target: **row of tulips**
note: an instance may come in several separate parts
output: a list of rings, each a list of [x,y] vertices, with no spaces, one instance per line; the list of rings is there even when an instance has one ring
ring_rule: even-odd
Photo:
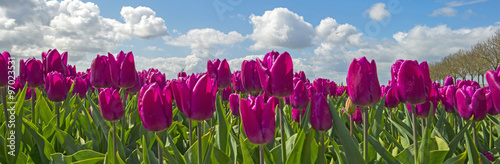
[[[297,145],[304,137],[315,134],[320,146],[317,158],[306,157],[308,163],[348,162],[352,163],[373,161],[369,151],[379,145],[370,141],[370,128],[381,126],[379,118],[374,118],[372,110],[381,110],[380,106],[387,108],[386,115],[391,116],[386,121],[390,124],[401,117],[411,123],[413,139],[405,139],[412,143],[413,163],[426,163],[428,154],[419,154],[428,143],[425,137],[434,122],[426,121],[434,119],[437,109],[442,108],[454,122],[455,133],[463,132],[462,128],[469,127],[456,118],[456,113],[472,125],[473,145],[481,145],[477,136],[476,123],[484,120],[488,114],[493,115],[500,113],[500,68],[486,73],[489,86],[481,88],[477,82],[460,79],[455,86],[453,79],[448,78],[443,86],[430,80],[428,63],[409,60],[397,60],[391,68],[392,79],[385,85],[380,86],[375,60],[369,61],[364,57],[353,60],[349,67],[345,86],[339,86],[334,82],[327,79],[318,78],[311,83],[303,71],[294,74],[292,59],[288,53],[269,52],[261,59],[243,61],[240,71],[231,72],[228,61],[216,59],[207,62],[207,72],[188,75],[184,72],[179,72],[177,79],[166,80],[166,75],[155,69],[136,71],[133,53],[120,52],[115,56],[109,52],[107,56],[97,55],[87,72],[77,72],[75,67],[67,64],[68,52],[60,53],[55,49],[42,53],[42,61],[31,58],[20,61],[19,76],[15,79],[14,90],[18,95],[20,111],[25,100],[31,99],[31,124],[26,123],[25,127],[32,125],[40,129],[31,136],[45,134],[46,127],[53,124],[41,119],[48,116],[36,110],[44,105],[54,105],[57,132],[64,134],[74,140],[93,137],[80,137],[91,132],[64,133],[59,131],[72,127],[66,124],[61,128],[60,118],[68,118],[68,112],[77,116],[88,113],[95,128],[110,132],[110,139],[106,134],[96,135],[112,140],[112,151],[107,150],[105,162],[120,163],[131,154],[123,155],[124,147],[141,142],[143,158],[147,158],[153,142],[157,141],[156,161],[160,163],[199,163],[220,161],[204,154],[218,152],[206,152],[213,144],[203,145],[216,138],[218,150],[234,161],[252,162],[245,141],[258,145],[259,163],[304,163],[304,161],[295,161],[296,149],[310,146]],[[7,91],[10,54],[4,51],[0,59],[0,83],[3,91]],[[131,140],[139,131],[133,117],[134,109],[141,121],[143,128],[155,134],[142,136],[143,141]],[[189,127],[184,132],[190,135],[182,143],[178,137],[183,135],[170,136],[172,132],[171,127],[184,126],[186,121]],[[349,146],[355,146],[357,126],[363,126],[363,148],[353,151]],[[347,115],[351,138],[345,138],[342,133],[345,126],[341,115],[336,112],[341,106]],[[387,163],[398,163],[402,161],[386,154],[387,150],[383,148],[376,151]],[[25,161],[46,163],[53,160],[50,155],[36,157]],[[187,159],[189,150],[181,154],[177,148],[179,144],[187,146],[196,157]],[[35,152],[33,144],[23,150],[25,155],[37,152],[46,153],[45,146]],[[52,138],[54,143],[53,149],[62,150],[62,141],[51,135],[42,137]],[[5,120],[6,125],[8,118],[6,92],[2,92]],[[295,138],[290,133],[290,119],[297,123],[297,132]],[[399,134],[394,128],[405,128],[391,125],[388,131],[397,139]],[[270,150],[274,144],[280,157],[272,155],[274,159],[269,159]],[[4,164],[14,162],[18,159],[4,156],[0,159]],[[421,144],[417,129],[419,117],[422,121]],[[77,153],[66,150],[58,152],[68,156]],[[399,115],[401,107],[408,109],[406,116]],[[482,156],[494,161],[493,156],[485,151]],[[344,157],[338,154],[339,145],[343,145]],[[2,138],[7,139],[9,129],[4,126],[6,133]],[[363,150],[363,157],[358,159],[359,150]],[[110,123],[98,122],[100,117]],[[478,160],[471,155],[469,161]],[[492,140],[495,134],[489,129]],[[314,132],[308,129],[309,122]],[[491,150],[499,150],[492,145]],[[22,140],[27,146],[29,141]],[[96,112],[101,116],[91,115]],[[155,138],[146,140],[147,136]],[[229,111],[233,116],[226,115]],[[453,151],[452,156],[458,156]],[[239,146],[240,150],[233,150]],[[330,153],[337,153],[335,157]]]

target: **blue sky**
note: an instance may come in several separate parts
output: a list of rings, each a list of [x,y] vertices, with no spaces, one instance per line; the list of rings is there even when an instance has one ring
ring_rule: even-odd
[[[89,67],[91,61],[97,54],[116,53],[121,50],[134,52],[138,69],[156,68],[167,74],[167,78],[174,78],[176,73],[182,69],[191,72],[202,72],[206,67],[206,61],[215,58],[225,58],[229,60],[232,70],[239,70],[241,61],[260,57],[271,50],[288,51],[293,57],[295,71],[303,70],[311,78],[328,78],[340,82],[345,81],[347,67],[352,59],[364,56],[377,62],[380,82],[385,85],[390,76],[389,67],[397,59],[413,59],[421,61],[436,61],[449,54],[463,48],[468,48],[479,41],[483,41],[500,29],[500,23],[498,9],[500,2],[491,0],[445,0],[427,1],[405,0],[363,1],[358,0],[346,1],[286,1],[234,0],[182,1],[138,0],[111,1],[79,0],[52,1],[40,0],[3,0],[7,3],[0,3],[0,36],[0,50],[8,51],[23,58],[34,56],[38,58],[43,51],[53,48],[70,52],[69,61],[81,71]]]

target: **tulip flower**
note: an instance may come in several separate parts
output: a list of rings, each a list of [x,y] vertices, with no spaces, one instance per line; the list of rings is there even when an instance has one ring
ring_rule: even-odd
[[[414,108],[416,108],[416,113],[418,118],[427,118],[431,109],[431,105],[431,101],[426,101],[425,103],[421,104],[414,105]],[[410,104],[406,104],[407,108],[410,113],[412,113],[412,105]],[[433,111],[434,113],[436,112],[435,109],[437,108],[433,107],[432,109],[435,111]],[[435,106],[438,104],[434,103],[433,102],[433,106]]]
[[[66,75],[71,77],[75,77],[77,73],[76,70],[76,66],[68,65],[67,66],[67,70]]]
[[[330,109],[325,95],[321,93],[317,93],[313,95],[311,102],[311,110],[310,121],[313,128],[318,131],[326,131],[332,127],[332,120],[330,112]]]
[[[465,86],[463,87],[458,89],[456,93],[456,99],[458,112],[460,116],[466,120],[469,120],[473,115],[474,117],[473,121],[477,122],[482,120],[486,117],[487,109],[487,104],[485,92],[485,88],[478,89],[480,88],[473,86]]]
[[[133,54],[131,51],[126,54],[122,51],[118,54],[116,60],[115,57],[110,53],[108,53],[109,67],[112,82],[116,85],[121,88],[130,88],[134,86],[137,82],[138,77],[137,76]]]
[[[7,52],[3,52],[1,56],[0,54],[0,88],[2,88],[8,86],[8,72],[12,69],[8,67],[12,64],[10,64],[10,54]],[[4,96],[7,94],[3,95]]]
[[[75,77],[73,81],[74,82],[73,95],[77,95],[82,99],[86,97],[86,94],[89,87],[87,83],[83,77]]]
[[[226,88],[230,85],[231,81],[231,73],[229,65],[226,59],[223,59],[221,62],[219,59],[215,59],[212,61],[209,60],[207,63],[207,72],[208,76],[212,79],[215,79],[218,85],[218,89],[222,89]]]
[[[237,92],[241,93],[245,93],[246,91],[244,87],[242,82],[241,71],[235,71],[232,75],[231,80],[233,89]],[[260,88],[260,83],[259,86]]]
[[[15,89],[13,90],[15,94],[18,94],[24,87],[24,86],[20,81],[20,80],[19,76],[15,78],[14,82],[15,83],[11,86]],[[26,92],[25,99],[26,100],[27,100],[31,99],[32,93],[33,92],[35,91],[33,90],[32,89],[28,87]],[[35,96],[36,98],[36,94],[34,94]]]
[[[347,88],[346,86],[340,85],[342,86],[338,86],[337,89],[336,96],[342,96],[345,92]]]
[[[54,102],[60,102],[65,100],[68,92],[67,83],[66,85],[66,80],[61,73],[57,72],[54,71],[47,74],[45,84],[45,90],[49,99],[50,100]]]
[[[26,82],[28,83],[28,87],[33,88],[39,87],[43,85],[44,84],[43,77],[44,73],[43,75],[42,65],[41,61],[37,60],[33,57],[25,61],[22,58],[20,61],[20,70],[19,74],[21,82],[21,83],[25,84]]]
[[[447,76],[444,81],[444,86],[454,85],[454,81],[453,77],[449,76]]]
[[[266,144],[270,142],[274,139],[275,125],[275,108],[278,103],[278,99],[272,96],[265,104],[263,95],[255,97],[250,96],[246,99],[240,99],[241,116],[244,130],[249,141],[255,144]]]
[[[329,84],[330,92],[329,92],[331,96],[335,97],[337,93],[337,85],[334,81],[330,81]]]
[[[134,87],[128,88],[125,90],[127,94],[131,94],[133,95],[140,91],[140,90],[144,84],[145,83],[144,81],[144,77],[140,75],[139,76],[139,71],[138,74],[138,79],[137,83],[133,86]]]
[[[346,81],[347,83],[347,88],[349,96],[352,102],[356,105],[361,107],[373,105],[379,101],[381,93],[379,81],[378,80],[376,64],[374,60],[371,61],[371,63],[364,57],[358,59],[353,59],[353,60],[349,67]]]
[[[185,77],[187,76],[186,72],[182,71],[178,73],[178,78]]]
[[[207,75],[203,75],[198,79],[194,74],[190,76],[185,80],[181,79],[173,81],[172,88],[174,97],[177,105],[189,119],[197,121],[203,121],[212,118],[213,114],[215,110],[215,101],[217,89],[217,84],[215,80],[211,80]]]
[[[309,96],[309,92],[304,83],[302,80],[297,80],[295,87],[292,94],[289,98],[290,98],[290,104],[293,108],[300,109],[305,109],[309,103],[310,99]]]
[[[496,110],[500,112],[500,66],[499,66],[496,71],[491,70],[487,71],[486,75],[486,79],[489,85],[491,100],[492,98],[492,103]]]
[[[428,66],[426,62],[422,62],[420,65],[415,61],[407,60],[402,63],[398,72],[397,81],[396,79],[396,84],[398,99],[402,102],[413,105],[425,103],[429,95],[431,88],[431,83],[429,75],[429,71]]]
[[[467,86],[471,86],[480,87],[480,86],[476,81],[468,80],[462,80],[458,82],[457,83],[457,87],[460,88],[461,88],[466,85]]]
[[[241,79],[243,87],[246,91],[253,92],[253,93],[262,91],[261,83],[259,77],[259,75],[257,71],[257,64],[254,60],[250,60],[250,61],[245,60],[242,62],[241,69]]]
[[[446,112],[451,113],[455,113],[456,101],[456,90],[457,90],[456,86],[452,85],[448,85],[448,86],[443,87],[443,93],[441,97],[441,102],[444,107]]]
[[[392,77],[391,81],[395,83],[397,80],[399,74],[399,70],[400,70],[402,63],[403,65],[404,60],[400,59],[396,61],[391,67],[391,77]]]
[[[97,55],[97,57],[92,61],[90,71],[91,74],[89,74],[90,78],[89,77],[91,85],[97,88],[107,88],[111,86],[112,84],[110,72],[108,64],[108,57],[106,56]]]
[[[307,79],[305,74],[304,71],[300,71],[300,72],[297,73],[297,71],[294,75],[294,78],[298,78],[304,82],[304,83],[308,82],[308,79]]]
[[[166,78],[165,74],[160,73],[162,72],[156,71],[158,72],[151,72],[148,77],[147,82],[148,80],[148,84],[152,84],[156,82],[159,86],[160,88],[164,88],[166,84]]]
[[[352,114],[351,113],[351,117],[352,117],[354,122],[359,125],[360,124],[362,123],[362,113],[360,109],[358,107],[356,111],[356,112]]]
[[[232,93],[232,89],[231,86],[228,87],[222,90],[222,101],[228,101],[229,99],[230,94]]]
[[[399,100],[397,98],[396,93],[396,89],[391,86],[388,86],[385,88],[386,92],[384,106],[388,108],[394,108],[398,106],[399,104]]]
[[[106,88],[99,93],[99,106],[103,119],[107,120],[108,121],[116,121],[123,117],[124,111],[124,107],[121,100],[119,91],[118,89],[110,88]]]
[[[262,61],[257,57],[257,70],[259,77],[261,85],[264,91],[271,96],[281,98],[289,96],[293,93],[293,65],[291,57],[287,52],[280,54],[274,51],[270,51],[272,52],[267,53]]]
[[[292,106],[292,117],[295,122],[300,123],[301,121],[301,120],[305,114],[306,110],[306,108],[301,109],[293,108]]]
[[[330,81],[328,79],[318,78],[313,81],[313,93],[320,93],[324,95],[324,96],[328,96],[330,93]]]
[[[347,97],[346,104],[345,103],[345,108],[347,112],[347,113],[351,114],[356,112],[357,106],[353,104],[349,97]]]
[[[173,116],[172,111],[172,100],[170,88],[161,89],[157,83],[152,83],[154,84],[144,85],[140,90],[138,98],[138,108],[140,117],[145,128],[150,131],[162,131],[166,129],[171,125]]]
[[[232,93],[234,94],[230,94],[229,99],[229,101],[230,109],[233,115],[237,117],[241,115],[240,114],[239,109],[240,111],[239,105],[240,95],[238,94]]]
[[[493,104],[494,102],[492,98],[491,97],[491,91],[490,91],[488,86],[486,87],[484,88],[486,88],[485,93],[487,104],[487,110],[488,114],[493,115],[497,115],[500,111],[495,108]]]
[[[55,50],[50,50],[48,51],[46,56],[45,57],[42,53],[43,65],[43,69],[45,73],[49,73],[55,71],[60,73],[61,75],[66,76],[67,72],[67,59],[68,53],[66,52],[64,52],[61,54],[60,55],[56,48]]]
[[[493,156],[490,152],[481,152],[489,161],[494,162],[495,160]]]

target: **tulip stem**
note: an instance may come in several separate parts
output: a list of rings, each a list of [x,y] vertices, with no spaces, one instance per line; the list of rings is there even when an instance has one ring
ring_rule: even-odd
[[[193,130],[192,132],[192,125],[191,120],[188,119],[189,133],[189,144],[190,146],[193,145],[193,141],[192,134]]]
[[[421,121],[422,135],[422,137],[425,131],[426,124],[426,120],[427,119],[423,118],[422,117]]]
[[[201,159],[203,158],[202,153],[202,145],[201,128],[202,130],[201,125],[202,127],[201,121],[198,121],[197,133],[198,145],[198,164],[201,164],[203,160]]]
[[[488,143],[489,143],[490,150],[493,149],[493,129],[492,122],[493,121],[489,120],[489,139]]]
[[[36,125],[37,123],[37,121],[35,109],[36,96],[35,93],[35,88],[32,88],[31,101],[31,109],[32,119],[32,123]]]
[[[367,141],[368,129],[368,107],[364,107],[362,110],[363,116],[362,115],[363,119],[363,152],[364,158],[366,163],[368,163],[368,145]]]
[[[354,122],[353,119],[353,115],[351,114],[349,114],[350,118],[349,116],[350,122],[350,133],[351,139],[353,136],[353,126]]]
[[[118,163],[117,156],[116,139],[116,122],[114,121],[112,122],[113,130],[113,150],[112,154],[113,152],[114,163]]]
[[[161,150],[162,144],[161,146],[160,142],[158,142],[158,160],[159,164],[163,164],[162,149]],[[161,133],[160,134],[157,132],[155,132],[155,133],[158,138],[159,139],[160,139]]]
[[[2,94],[0,94],[2,98],[2,102],[4,110],[5,120],[6,124],[9,120],[9,116],[7,102],[7,98],[6,100],[7,94],[7,88],[9,87],[3,87],[5,88],[0,88],[0,93]],[[5,130],[6,135],[5,136],[9,136],[8,134],[9,130],[9,127],[8,129],[6,125]],[[4,137],[6,138],[8,137]],[[7,143],[6,141],[5,143]]]
[[[264,150],[264,145],[260,144],[262,145],[259,145],[259,152],[260,160],[260,164],[264,164],[264,154],[263,156]]]
[[[324,134],[325,132],[324,131],[320,131],[320,135],[321,147],[321,152],[320,156],[321,160],[320,159],[320,164],[324,164],[326,163],[325,158],[325,145],[324,141],[325,143],[324,139],[325,135]]]
[[[473,140],[474,145],[477,147],[477,141],[476,143],[477,138],[476,133],[476,126],[475,121],[472,121],[472,126]]]
[[[240,132],[241,126],[241,117],[237,117],[238,125],[238,133],[237,137],[240,138],[241,130]]]
[[[284,100],[285,99],[281,98],[279,100],[279,115],[280,121],[281,139],[281,148],[282,162],[285,163],[286,163],[286,138],[284,128],[284,111],[283,113],[284,105]]]
[[[412,110],[413,132],[414,148],[414,162],[417,163],[418,163],[418,142],[417,125],[416,109],[415,105],[411,105]]]
[[[57,123],[56,126],[57,124],[57,129],[60,129],[60,114],[59,109],[61,105],[61,102],[55,102],[55,106],[56,116]]]
[[[126,120],[127,122],[126,117],[122,117],[120,121],[121,121],[121,138],[123,143],[126,143],[124,142],[125,140],[125,136]],[[124,89],[122,89],[123,91],[122,98],[121,96],[122,102],[122,106],[123,104],[124,110],[128,109],[126,108],[127,102],[126,104],[127,99],[126,98],[126,94]]]

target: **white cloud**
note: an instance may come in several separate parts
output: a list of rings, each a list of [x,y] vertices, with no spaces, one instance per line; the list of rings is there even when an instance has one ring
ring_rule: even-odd
[[[488,0],[474,0],[472,1],[453,1],[446,3],[447,6],[454,7],[462,6],[467,5],[478,3],[482,2],[486,2]]]
[[[136,8],[126,6],[122,8],[120,13],[123,18],[125,22],[124,29],[127,33],[141,38],[150,38],[167,35],[167,27],[165,26],[165,22],[162,18],[154,16],[157,14],[153,10],[147,7],[140,6]]]
[[[257,16],[252,14],[249,18],[250,18],[250,22],[253,26],[253,33],[249,36],[256,43],[249,47],[252,50],[259,50],[282,49],[300,49],[312,46],[312,40],[314,36],[314,30],[311,24],[305,21],[303,17],[297,14],[290,11],[286,8],[276,8],[270,11],[266,11],[262,16]]]
[[[156,47],[157,46],[147,46],[146,49],[150,51],[164,51],[164,49]]]
[[[440,8],[433,11],[434,12],[429,15],[434,16],[442,15],[451,17],[452,16],[456,16],[457,12],[457,10],[451,7],[442,7],[444,8]]]
[[[372,5],[370,9],[366,10],[365,13],[368,13],[370,18],[373,20],[371,21],[380,21],[385,19],[390,16],[391,16],[390,12],[386,9],[386,4],[384,3],[377,3],[373,5]]]
[[[188,46],[192,49],[196,49],[211,50],[215,48],[214,45],[231,45],[242,41],[246,38],[242,36],[242,35],[235,31],[232,31],[226,34],[217,30],[209,28],[203,29],[193,29],[189,31],[185,34],[183,34],[175,38],[169,37],[165,38],[167,44],[175,46]]]

